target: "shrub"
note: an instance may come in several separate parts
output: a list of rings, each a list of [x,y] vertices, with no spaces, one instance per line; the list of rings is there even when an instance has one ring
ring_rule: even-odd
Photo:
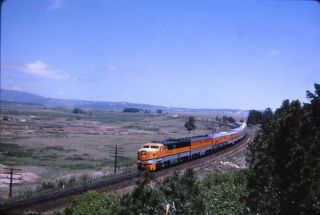
[[[156,112],[158,114],[162,114],[163,112],[163,110],[161,109],[157,109]]]
[[[118,214],[117,213],[117,209],[119,208],[120,202],[120,198],[116,195],[115,195],[108,193],[98,193],[94,191],[90,191],[76,198],[69,209],[65,210],[69,215],[72,210],[72,214],[83,215],[91,214],[92,215]]]
[[[80,108],[74,108],[72,112],[76,114],[81,114],[86,112],[84,111]]]
[[[204,179],[204,180],[201,184],[201,190],[206,206],[206,214],[224,215],[235,214],[249,214],[247,208],[242,200],[246,192],[246,179],[245,172],[238,172],[231,174],[215,175],[210,175]]]

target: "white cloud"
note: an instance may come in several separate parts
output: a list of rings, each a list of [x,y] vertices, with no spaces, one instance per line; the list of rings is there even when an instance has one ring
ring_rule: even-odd
[[[21,68],[20,69],[23,73],[31,75],[38,78],[49,79],[70,79],[71,77],[71,76],[65,73],[64,73],[57,69],[53,68],[52,68],[39,60],[32,63],[28,63],[26,64]]]
[[[61,7],[63,3],[64,0],[51,0],[51,3],[49,7],[51,9],[57,9]]]

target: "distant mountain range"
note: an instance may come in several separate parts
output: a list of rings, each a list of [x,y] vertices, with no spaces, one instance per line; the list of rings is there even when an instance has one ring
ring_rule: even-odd
[[[247,115],[249,110],[227,109],[202,109],[182,108],[168,107],[160,106],[145,104],[132,103],[124,102],[116,102],[94,101],[81,100],[69,99],[64,99],[46,98],[41,96],[26,92],[12,90],[0,89],[0,102],[20,103],[30,105],[37,105],[51,107],[72,107],[94,109],[117,110],[121,111],[125,108],[136,108],[147,109],[153,111],[159,109],[163,109],[163,111],[174,112],[198,112],[215,113],[236,114]]]

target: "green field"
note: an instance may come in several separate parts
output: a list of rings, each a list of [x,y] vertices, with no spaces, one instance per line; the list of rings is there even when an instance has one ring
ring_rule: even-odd
[[[209,119],[214,119],[215,115],[208,115],[204,114],[196,116],[196,120],[197,129],[189,134],[185,129],[184,124],[190,114],[179,114],[178,117],[168,113],[163,114],[127,113],[113,111],[87,110],[82,114],[76,114],[72,113],[72,108],[51,108],[31,106],[22,106],[2,105],[0,118],[1,122],[0,149],[0,164],[12,167],[20,168],[26,172],[32,172],[40,176],[39,182],[48,180],[52,180],[74,174],[91,173],[99,171],[107,172],[112,172],[113,161],[109,154],[110,146],[117,144],[124,149],[124,153],[119,160],[119,171],[125,167],[133,167],[136,162],[136,153],[143,143],[153,140],[161,140],[169,137],[174,138],[192,135],[208,134],[211,130],[211,123],[207,123]]]

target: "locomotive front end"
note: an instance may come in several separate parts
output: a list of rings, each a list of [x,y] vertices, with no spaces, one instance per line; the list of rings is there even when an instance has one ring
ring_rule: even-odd
[[[161,150],[162,144],[158,143],[147,143],[143,145],[141,149],[138,150],[138,163],[137,163],[139,171],[140,170],[146,170],[155,171],[156,169],[156,158],[158,158]]]

